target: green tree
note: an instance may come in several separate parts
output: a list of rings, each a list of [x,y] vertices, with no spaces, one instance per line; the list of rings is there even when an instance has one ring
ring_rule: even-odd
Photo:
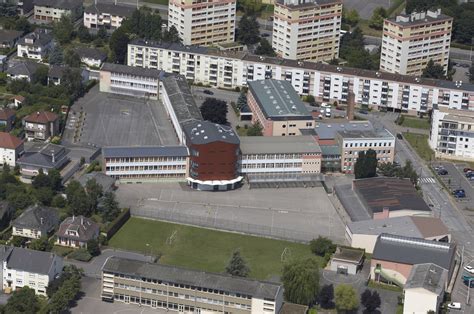
[[[255,49],[255,54],[260,55],[273,57],[277,55],[276,54],[270,43],[265,38],[261,38],[260,43],[256,50]]]
[[[241,0],[237,1],[237,9],[241,11],[243,11],[247,14],[255,14],[261,11],[262,9],[262,0]]]
[[[62,180],[61,175],[59,170],[55,169],[50,169],[48,172],[48,177],[51,189],[55,191],[60,191],[62,188]]]
[[[54,207],[59,208],[63,208],[67,205],[67,201],[66,200],[62,195],[58,194],[54,196],[51,202],[51,206]]]
[[[28,238],[26,238],[19,236],[13,236],[10,240],[10,244],[15,247],[23,247],[28,240]]]
[[[300,304],[311,305],[315,303],[318,294],[319,284],[319,265],[317,260],[313,258],[308,258],[306,259],[300,259],[293,261],[288,264],[284,265],[281,279],[283,283],[285,300],[289,302]]]
[[[403,168],[402,167],[398,175],[399,178],[409,178],[412,183],[412,184],[416,185],[418,182],[418,175],[413,167],[413,166],[410,160],[407,160]]]
[[[341,39],[340,50],[340,58],[341,58],[347,61],[347,65],[351,67],[366,69],[371,69],[373,70],[378,69],[378,65],[376,61],[379,57],[378,53],[372,54],[364,48],[364,39],[362,31],[357,27],[350,32],[343,35]]]
[[[318,236],[319,237],[310,241],[310,248],[313,253],[319,256],[324,256],[329,253],[330,254],[334,253],[336,249],[336,245],[332,243],[332,241],[326,237]]]
[[[247,131],[247,136],[263,136],[263,129],[259,122],[256,122],[250,126]]]
[[[430,59],[427,64],[426,68],[423,70],[422,77],[436,79],[444,79],[445,77],[445,72],[443,66],[439,64],[435,64],[433,60],[431,59]]]
[[[126,58],[127,52],[127,46],[130,40],[129,37],[122,27],[120,27],[114,31],[110,38],[109,43],[109,48],[110,46],[112,60],[117,63],[124,64]]]
[[[120,212],[120,208],[118,203],[115,198],[115,194],[111,192],[106,192],[99,205],[99,211],[103,220],[107,222],[112,220],[116,218],[119,214]]]
[[[250,270],[245,260],[241,255],[239,250],[235,250],[232,254],[232,256],[228,263],[226,267],[226,273],[227,273],[233,276],[243,277],[247,277],[250,271]]]
[[[169,29],[164,31],[163,36],[163,41],[171,43],[181,43],[181,37],[180,39],[179,33],[175,27],[176,26],[171,26]]]
[[[7,86],[7,90],[11,91],[13,94],[17,94],[21,92],[29,92],[31,87],[30,83],[25,79],[16,79],[10,81]]]
[[[80,67],[81,63],[81,59],[80,57],[75,50],[71,49],[67,49],[64,54],[64,63],[69,66],[72,67],[76,68]]]
[[[77,33],[77,37],[80,41],[82,43],[88,43],[92,41],[93,37],[89,32],[89,31],[82,23],[78,28]]]
[[[51,251],[52,247],[53,247],[53,243],[49,241],[47,237],[46,236],[42,236],[41,238],[33,240],[29,245],[29,249],[40,251]]]
[[[74,100],[80,97],[84,94],[84,87],[83,80],[81,72],[81,69],[77,68],[66,68],[63,73],[61,80],[61,86],[65,88],[69,96]]]
[[[73,23],[68,15],[63,15],[60,20],[53,25],[53,34],[56,40],[62,45],[68,43],[73,39],[74,31],[74,27]]]
[[[160,14],[154,14],[149,8],[143,7],[133,12],[131,17],[124,21],[121,28],[123,27],[125,32],[128,33],[137,35],[140,38],[153,40],[157,41],[161,40],[162,30],[161,28],[162,24],[162,20]]]
[[[319,293],[318,297],[318,301],[320,305],[323,309],[330,309],[334,307],[334,301],[333,303],[334,295],[334,288],[332,284],[328,284],[330,285],[324,285]]]
[[[33,30],[32,27],[31,22],[30,24],[28,20],[26,17],[22,16],[15,21],[15,30],[21,31],[25,34],[30,32]]]
[[[63,53],[61,47],[58,45],[54,45],[52,49],[50,51],[48,55],[48,63],[52,65],[59,65],[63,63]]]
[[[67,186],[65,190],[67,198],[68,205],[72,214],[77,215],[83,215],[88,217],[91,213],[91,208],[88,197],[85,190],[79,182],[73,179]]]
[[[32,76],[31,81],[33,84],[37,84],[38,83],[44,86],[46,86],[48,82],[48,77],[49,69],[47,66],[43,65],[39,65],[35,72],[34,72]]]
[[[359,305],[359,301],[355,290],[352,286],[345,284],[339,284],[335,289],[335,303],[336,309],[340,312],[348,312],[357,310]]]
[[[204,119],[204,120],[220,124],[228,124],[227,117],[228,109],[227,104],[225,101],[212,98],[207,98],[200,107],[200,111]]]
[[[99,200],[103,195],[103,189],[101,185],[97,183],[98,182],[94,179],[89,179],[86,183],[85,189],[88,197],[89,199],[89,203],[92,208],[91,207],[91,212],[95,212],[97,209],[97,205],[98,207]]]
[[[384,20],[387,16],[387,14],[386,10],[382,7],[379,7],[375,9],[371,18],[369,21],[369,27],[380,30],[383,28],[383,24]]]
[[[361,304],[365,307],[364,314],[368,314],[377,313],[377,308],[379,308],[381,304],[381,300],[379,295],[377,291],[372,291],[368,289],[366,289],[361,295]]]
[[[39,169],[38,174],[33,178],[32,185],[35,188],[48,187],[50,186],[50,182],[49,177],[45,174],[44,173],[43,169]]]
[[[356,26],[358,23],[360,18],[358,13],[355,9],[351,9],[353,10],[345,11],[344,18],[344,22],[348,24],[352,27]]]
[[[242,91],[239,95],[236,106],[240,110],[245,107],[247,106],[247,97],[246,92]]]
[[[239,25],[237,35],[237,40],[243,44],[248,45],[253,45],[259,42],[260,40],[259,25],[257,21],[256,16],[244,14],[241,18],[238,25]]]
[[[108,36],[107,32],[104,28],[100,28],[98,32],[97,31],[97,36],[99,39],[106,40]]]
[[[101,252],[98,240],[96,239],[92,239],[87,242],[87,250],[91,256],[97,256],[101,254]]]
[[[399,165],[394,163],[387,162],[385,163],[379,163],[378,166],[378,172],[383,176],[390,177],[394,177],[399,175],[401,169]]]
[[[71,301],[77,298],[81,288],[81,280],[82,272],[74,266],[69,265],[64,268],[63,272],[59,278],[54,280],[47,288],[47,293],[50,298],[46,310],[47,313],[61,313],[67,310]]]
[[[50,206],[54,196],[54,191],[48,186],[44,186],[46,187],[40,187],[35,189],[32,193],[37,201],[44,205],[49,206]]]
[[[357,179],[375,177],[376,175],[377,164],[377,160],[376,151],[370,149],[366,151],[360,151],[358,154],[357,160],[354,166],[354,170],[355,178]]]
[[[35,294],[35,291],[27,286],[26,286],[18,290],[15,290],[9,299],[3,310],[4,313],[36,313],[39,309],[38,299]]]

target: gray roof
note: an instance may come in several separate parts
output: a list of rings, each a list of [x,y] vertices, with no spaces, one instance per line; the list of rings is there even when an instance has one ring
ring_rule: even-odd
[[[164,88],[173,108],[174,113],[177,117],[178,123],[183,123],[192,120],[203,120],[200,110],[195,101],[185,77],[181,75],[166,75],[160,80]]]
[[[95,48],[83,47],[79,47],[74,49],[74,51],[78,54],[80,58],[86,58],[103,61],[107,59],[107,54],[103,51],[99,49]]]
[[[12,67],[8,68],[6,72],[12,76],[19,76],[19,75],[31,77],[41,65],[39,63],[31,61],[24,61],[14,64]]]
[[[0,248],[0,256],[3,256],[2,260],[7,260],[7,267],[11,269],[20,270],[25,271],[31,273],[44,274],[48,274],[54,262],[57,255],[53,253],[33,250],[17,247],[7,247],[2,245]]]
[[[10,42],[14,41],[20,37],[22,36],[23,32],[14,30],[7,30],[4,29],[0,30],[0,42],[4,43],[5,42]]]
[[[182,124],[183,130],[186,135],[187,140],[191,143],[196,145],[205,144],[218,141],[223,142],[234,144],[239,144],[240,140],[236,133],[230,126],[226,126],[214,123],[207,121],[198,121],[194,120]]]
[[[18,159],[17,163],[21,166],[34,166],[39,168],[48,169],[58,169],[65,165],[69,161],[69,157],[67,156],[68,150],[62,146],[49,143],[38,143],[38,145],[25,147],[25,153]],[[54,163],[52,156],[54,153]]]
[[[316,133],[319,139],[335,139],[338,132],[343,131],[370,131],[374,130],[373,126],[370,121],[343,121],[335,120],[328,122],[317,122],[315,128]]]
[[[267,79],[265,80],[261,80],[248,82],[249,89],[252,93],[265,116],[265,117],[274,119],[312,119],[311,115],[297,93],[296,92],[290,82],[282,80]]]
[[[385,129],[375,129],[373,130],[344,130],[338,131],[338,135],[342,138],[346,140],[355,139],[395,139],[395,138],[390,132]]]
[[[65,9],[74,9],[74,8],[82,6],[82,1],[78,0],[34,0],[34,5],[51,7]]]
[[[93,179],[100,185],[101,185],[104,192],[110,191],[113,187],[116,181],[116,179],[109,176],[101,172],[93,172],[82,175],[78,180],[78,181],[81,185],[85,187],[88,181]]]
[[[341,155],[341,149],[339,145],[320,145],[320,148],[323,156],[336,155]]]
[[[100,14],[104,13],[109,14],[115,16],[127,17],[131,17],[133,13],[136,9],[136,6],[131,6],[122,4],[102,3],[97,3],[97,4],[86,7],[84,11],[87,13],[91,13]]]
[[[21,215],[12,222],[13,227],[29,228],[32,229],[41,230],[44,235],[55,228],[55,226],[59,224],[59,214],[57,210],[53,208],[40,205],[33,205],[25,209]]]
[[[418,288],[422,288],[439,295],[444,292],[447,282],[448,278],[448,273],[445,269],[440,267],[435,264],[431,263],[427,263],[423,264],[418,264],[413,267],[408,278],[404,287],[405,290],[410,289]]]
[[[395,17],[386,20],[390,22],[405,27],[412,27],[418,25],[432,23],[436,23],[448,20],[452,20],[453,18],[447,15],[443,14],[437,14],[432,11],[432,13],[435,13],[434,15],[430,14],[425,14],[428,12],[414,12],[411,14],[400,14]]]
[[[158,81],[160,73],[160,71],[155,69],[142,68],[124,65],[120,64],[108,63],[104,63],[101,69],[101,71],[107,71],[113,73],[118,73],[142,77],[148,77],[156,79]]]
[[[28,34],[24,37],[19,40],[18,43],[19,45],[38,46],[44,46],[50,43],[53,39],[53,37],[49,30],[43,29],[36,29],[36,30]],[[25,42],[26,39],[33,39],[33,44]]]
[[[62,77],[64,74],[65,70],[70,68],[69,66],[61,65],[51,65],[48,72],[48,77],[53,78],[62,78]]]
[[[204,272],[159,264],[156,264],[116,257],[108,258],[103,267],[103,271],[148,278],[173,283],[188,285],[233,293],[237,293],[254,297],[275,300],[279,292],[283,288],[279,284],[254,280],[240,277],[233,277],[228,275]]]
[[[427,263],[433,263],[449,271],[454,261],[456,245],[453,243],[440,242],[411,237],[407,237],[387,234],[383,234],[379,235],[375,244],[372,258],[375,260],[380,260],[411,265]]]
[[[211,50],[207,47],[201,46],[187,46],[180,43],[176,43],[160,42],[153,41],[141,39],[134,39],[128,44],[131,45],[145,46],[149,47],[165,49],[184,52],[200,54],[207,54]]]
[[[100,229],[99,225],[90,219],[81,215],[77,216],[68,217],[61,223],[58,232],[55,234],[63,238],[85,242],[97,238],[99,234]],[[69,229],[77,232],[78,236],[72,235],[68,233]]]
[[[135,147],[106,147],[102,148],[102,154],[104,158],[117,157],[147,157],[170,156],[180,156],[184,157],[189,155],[188,150],[186,146],[139,146]]]
[[[260,154],[283,153],[321,153],[321,149],[313,136],[296,136],[292,137],[280,136],[271,137],[257,136],[244,136],[240,138],[240,148],[243,154]]]

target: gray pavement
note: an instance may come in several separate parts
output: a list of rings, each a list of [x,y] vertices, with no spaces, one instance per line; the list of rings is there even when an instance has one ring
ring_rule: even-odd
[[[344,6],[345,10],[355,10],[358,12],[361,19],[366,19],[366,20],[370,19],[372,15],[374,10],[379,7],[383,7],[388,10],[392,2],[389,0],[367,0],[363,1],[357,0],[344,0]]]

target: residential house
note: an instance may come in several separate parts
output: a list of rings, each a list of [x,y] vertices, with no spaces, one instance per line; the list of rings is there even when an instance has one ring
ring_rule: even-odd
[[[25,100],[25,97],[24,97],[20,95],[15,95],[10,98],[10,103],[7,105],[11,108],[19,108]]]
[[[20,167],[20,173],[23,179],[27,181],[31,179],[39,173],[39,169],[42,169],[45,174],[47,174],[49,170],[54,169],[59,170],[63,168],[70,160],[68,156],[68,150],[62,146],[49,143],[44,144],[42,143],[34,143],[38,145],[29,145],[25,152],[17,162]]]
[[[19,217],[12,221],[12,235],[24,237],[32,239],[38,239],[44,236],[48,236],[56,228],[59,223],[59,214],[56,209],[37,204],[27,207]]]
[[[29,141],[34,140],[40,140],[45,141],[54,136],[59,134],[59,117],[56,113],[45,111],[33,113],[23,118],[26,139]]]
[[[4,132],[0,132],[0,164],[6,164],[11,167],[15,167],[17,159],[24,153],[24,148],[23,141],[9,133]]]
[[[53,37],[49,30],[43,29],[38,29],[28,34],[22,38],[18,41],[17,50],[17,56],[36,60],[40,60],[44,59],[49,51],[53,45]]]
[[[60,65],[52,65],[49,70],[48,75],[48,84],[60,85],[61,84],[61,80],[68,69],[74,69],[67,66]],[[88,80],[88,73],[89,72],[84,69],[77,69],[80,71],[83,82]]]
[[[87,247],[87,242],[91,240],[98,239],[100,231],[100,226],[90,219],[83,216],[73,216],[67,218],[61,223],[58,231],[56,234],[57,238],[56,243],[57,245],[71,247],[76,248]]]
[[[84,47],[80,47],[75,49],[75,51],[79,56],[81,60],[81,62],[85,64],[90,67],[100,68],[103,62],[105,62],[107,55],[105,52],[99,49],[93,48]]]
[[[47,22],[58,22],[62,16],[69,16],[73,22],[82,16],[83,9],[82,5],[82,1],[76,0],[34,0],[34,18],[36,21]]]
[[[86,28],[93,29],[97,29],[101,28],[114,30],[120,27],[124,19],[131,17],[136,8],[131,6],[121,4],[101,3],[96,3],[84,9],[83,23]]]
[[[20,289],[26,286],[34,290],[37,295],[46,296],[46,290],[50,282],[54,280],[62,272],[63,266],[63,258],[53,253],[33,250],[18,247],[0,246],[0,259],[2,262],[2,272],[1,276],[3,291],[7,293]]]
[[[7,79],[8,78],[12,80],[19,80],[24,79],[28,81],[30,83],[36,70],[42,65],[38,63],[26,60],[28,61],[24,61],[16,63],[10,67],[6,70],[7,75]]]
[[[10,49],[15,47],[17,42],[23,34],[23,32],[14,30],[6,30],[2,29],[1,31],[0,29],[0,48],[4,48]]]
[[[0,109],[0,131],[3,131],[8,132],[12,129],[15,119],[15,111],[9,108],[2,108],[4,109]]]

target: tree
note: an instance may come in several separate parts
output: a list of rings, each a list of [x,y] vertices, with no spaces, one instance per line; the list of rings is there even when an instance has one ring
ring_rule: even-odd
[[[227,114],[228,110],[227,104],[225,101],[212,98],[207,98],[203,103],[200,108],[201,113],[204,119],[204,120],[220,124],[228,124],[227,118]]]
[[[46,86],[48,82],[48,77],[49,69],[47,66],[43,65],[39,65],[35,72],[34,72],[32,76],[31,81],[34,84],[38,84],[38,83],[44,86]]]
[[[11,91],[13,94],[17,94],[20,92],[29,92],[31,87],[29,82],[25,79],[14,79],[16,80],[12,80],[8,83],[7,90]]]
[[[435,64],[433,60],[431,59],[430,59],[427,64],[426,68],[423,70],[422,77],[436,79],[444,79],[445,77],[445,72],[443,66],[439,64]]]
[[[72,265],[67,265],[69,266],[65,266],[63,272],[59,278],[55,279],[48,285],[47,290],[47,294],[50,298],[45,312],[50,313],[60,313],[67,310],[69,305],[78,295],[80,291],[81,287],[81,280],[82,272],[77,267]]]
[[[371,54],[364,46],[364,39],[362,31],[357,27],[351,31],[353,32],[344,34],[341,39],[340,50],[340,58],[341,58],[347,61],[347,66],[358,68],[369,69],[375,70],[378,69],[378,61],[380,57],[378,53]]]
[[[63,53],[61,47],[58,45],[54,45],[52,49],[50,51],[48,55],[48,63],[52,65],[58,65],[62,64],[63,60]]]
[[[300,304],[311,305],[315,303],[318,294],[319,284],[319,264],[317,259],[313,258],[308,258],[306,259],[299,259],[291,262],[283,266],[282,280],[284,287],[284,293],[285,299],[289,302]]]
[[[38,299],[35,294],[35,290],[32,289],[26,286],[18,290],[15,290],[10,298],[9,298],[7,303],[4,308],[4,313],[37,313],[39,309]]]
[[[409,160],[407,160],[404,167],[402,168],[398,175],[399,178],[409,178],[412,183],[412,184],[416,185],[418,182],[418,175],[412,165],[411,161]]]
[[[54,191],[60,191],[62,188],[62,180],[61,175],[59,170],[55,169],[50,169],[48,172],[48,177],[51,189]]]
[[[401,169],[399,165],[398,164],[386,162],[387,163],[379,163],[378,166],[378,172],[383,176],[390,177],[394,177],[399,175]]]
[[[32,186],[35,188],[45,187],[49,187],[50,186],[50,182],[48,177],[45,173],[44,175],[43,169],[39,169],[38,173],[34,178],[32,182]]]
[[[260,38],[259,29],[259,25],[254,15],[250,15],[244,14],[239,22],[237,40],[243,44],[248,45],[253,45],[259,42]]]
[[[97,36],[99,39],[106,40],[108,36],[107,31],[106,32],[105,28],[100,28],[98,32],[97,31]]]
[[[96,239],[92,239],[87,242],[87,250],[91,256],[97,256],[101,254],[101,252],[98,240]]]
[[[153,40],[158,41],[162,39],[162,30],[161,28],[162,24],[162,20],[160,14],[153,14],[149,8],[143,7],[133,12],[131,17],[122,22],[122,27],[125,33],[135,34],[140,38]]]
[[[61,86],[65,88],[67,93],[69,94],[73,101],[84,94],[84,89],[83,80],[80,68],[66,68],[63,73],[61,80]]]
[[[263,129],[259,122],[256,122],[250,126],[247,131],[247,136],[263,136]]]
[[[112,60],[116,63],[124,64],[126,58],[127,52],[127,46],[129,42],[129,37],[126,33],[122,27],[120,27],[114,31],[110,38],[109,43],[109,48],[110,46]]]
[[[268,56],[272,57],[276,56],[276,54],[270,43],[265,38],[261,38],[260,43],[256,50],[255,49],[255,54],[260,55]]]
[[[379,7],[375,9],[371,18],[369,21],[369,27],[380,30],[383,28],[383,24],[384,20],[387,16],[387,14],[386,10],[382,7]]]
[[[99,204],[99,211],[102,218],[105,222],[111,221],[116,218],[119,214],[120,212],[120,208],[118,203],[115,198],[115,194],[111,192],[106,192],[101,200]]]
[[[255,14],[261,11],[262,9],[262,0],[238,0],[237,3],[238,10],[244,11],[247,14]]]
[[[370,149],[366,151],[360,151],[358,154],[357,160],[354,166],[354,170],[355,178],[357,179],[375,177],[376,175],[377,164],[377,160],[376,151]]]
[[[351,286],[346,284],[341,284],[336,287],[335,292],[335,305],[337,310],[343,312],[355,311],[359,305],[359,301],[357,297],[355,289]]]
[[[99,200],[103,195],[103,189],[101,185],[97,183],[98,182],[94,179],[89,179],[86,183],[85,189],[89,199],[89,203],[92,208],[91,207],[91,212],[95,212],[97,209],[97,205],[98,207]]]
[[[69,43],[73,38],[74,31],[74,27],[73,23],[71,19],[68,15],[63,15],[60,20],[53,25],[53,34],[55,38],[61,45],[64,44]]]
[[[80,41],[82,43],[89,43],[93,38],[88,29],[82,24],[78,27],[77,33],[77,37]]]
[[[236,104],[237,108],[238,109],[240,110],[246,106],[247,106],[247,96],[245,92],[243,90],[239,95],[239,97]]]
[[[15,29],[19,31],[21,31],[25,34],[31,32],[32,30],[32,26],[31,24],[26,17],[22,16],[15,21]]]
[[[42,236],[41,238],[33,240],[29,245],[29,249],[40,251],[51,251],[52,247],[53,247],[53,243],[52,243],[48,240],[47,236]]]
[[[344,16],[344,22],[348,24],[352,27],[356,26],[359,21],[360,18],[358,12],[354,9],[350,10],[345,12],[347,13]]]
[[[81,59],[80,57],[75,50],[71,49],[67,49],[65,52],[64,57],[64,63],[71,67],[78,68],[80,67],[81,63]]]
[[[318,296],[318,301],[322,308],[325,309],[330,309],[334,307],[334,301],[333,303],[334,295],[334,288],[332,284],[328,284],[330,285],[325,285],[322,287],[320,292]]]
[[[474,82],[474,65],[472,65],[469,69],[469,77],[471,82]]]
[[[87,195],[84,189],[80,183],[76,180],[72,180],[68,185],[65,190],[67,198],[68,205],[72,214],[77,215],[81,215],[88,216],[91,214],[89,200]]]
[[[232,254],[232,256],[228,263],[226,267],[226,273],[227,273],[233,276],[243,277],[247,277],[250,271],[250,270],[245,260],[241,255],[239,250],[235,250]]]
[[[336,249],[336,245],[332,243],[332,241],[326,237],[318,236],[319,237],[310,241],[310,248],[313,253],[319,256],[324,256],[329,253],[330,254],[334,253]]]
[[[33,190],[32,193],[37,201],[44,205],[49,206],[50,206],[54,196],[54,191],[48,186],[44,186],[46,187],[41,187]]]
[[[181,43],[181,39],[179,35],[179,33],[175,27],[176,26],[171,26],[170,28],[163,33],[163,41],[171,43]]]
[[[377,291],[372,291],[368,289],[366,289],[361,295],[361,303],[365,308],[364,312],[365,314],[369,314],[376,313],[381,304],[381,300],[379,295]]]

